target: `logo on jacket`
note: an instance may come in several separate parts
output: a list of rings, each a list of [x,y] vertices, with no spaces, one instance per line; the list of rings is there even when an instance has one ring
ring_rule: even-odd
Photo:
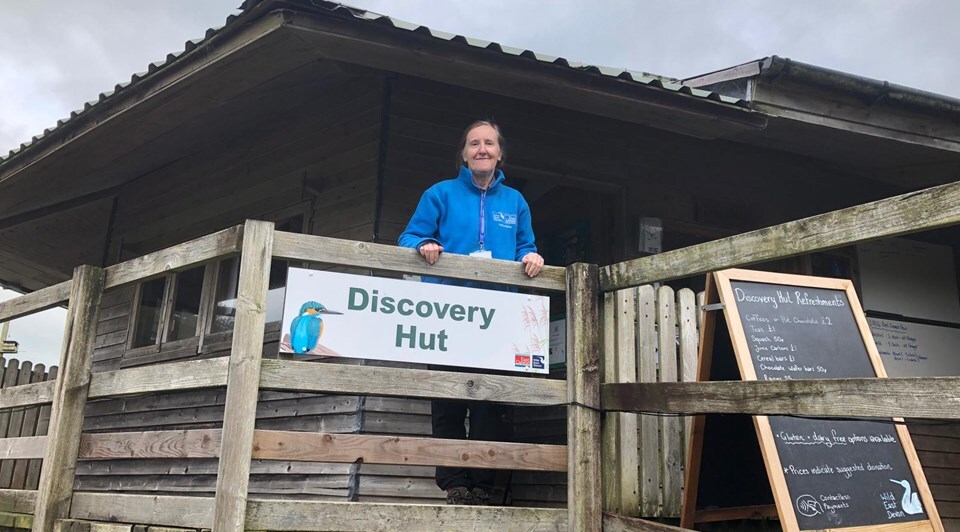
[[[509,213],[498,211],[493,211],[493,221],[502,227],[509,229],[515,228],[517,224],[517,215]]]

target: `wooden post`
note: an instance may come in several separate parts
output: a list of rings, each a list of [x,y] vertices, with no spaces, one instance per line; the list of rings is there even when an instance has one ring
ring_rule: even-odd
[[[602,528],[601,496],[599,387],[600,383],[599,294],[598,266],[578,263],[567,268],[568,401],[570,405],[568,409],[568,530],[600,532]]]
[[[68,518],[72,499],[75,473],[89,384],[101,300],[105,275],[102,269],[86,265],[75,268],[60,360],[61,374],[57,380],[52,403],[48,434],[48,442],[41,472],[33,527],[35,531],[52,532],[57,519]]]
[[[266,303],[273,243],[273,222],[247,220],[244,228],[236,313],[227,381],[221,451],[218,467],[213,525],[213,531],[242,531],[244,527],[249,477],[264,335]]]

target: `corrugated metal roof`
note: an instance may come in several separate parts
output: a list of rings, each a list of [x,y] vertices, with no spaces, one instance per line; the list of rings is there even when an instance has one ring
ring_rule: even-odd
[[[672,78],[622,68],[593,65],[571,61],[564,58],[502,45],[498,43],[444,32],[344,4],[322,0],[288,0],[286,5],[299,4],[311,8],[318,8],[339,16],[362,20],[432,37],[438,40],[464,44],[476,48],[495,51],[510,56],[514,56],[562,66],[585,73],[620,79],[658,88],[667,91],[742,107],[749,107],[746,101],[683,85],[679,79]],[[0,155],[0,167],[11,158],[27,150],[38,141],[79,116],[90,111],[116,94],[135,86],[144,79],[167,67],[179,58],[193,50],[235,22],[241,15],[229,15],[223,27],[208,29],[202,39],[196,39],[185,42],[184,50],[168,54],[164,60],[151,63],[145,72],[140,72],[132,75],[130,81],[117,84],[113,90],[101,93],[97,99],[85,103],[83,107],[70,113],[69,117],[57,121],[57,125],[46,130],[5,155]],[[245,11],[268,0],[248,0],[240,7]]]

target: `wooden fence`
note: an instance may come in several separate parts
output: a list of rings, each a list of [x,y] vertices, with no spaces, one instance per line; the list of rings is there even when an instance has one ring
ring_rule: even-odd
[[[10,438],[45,436],[49,425],[51,405],[33,405],[0,410],[0,438]],[[4,357],[0,362],[2,366],[2,376],[0,382],[3,389],[54,380],[57,374],[58,366],[52,366],[48,371],[43,364],[34,365],[28,361],[21,362],[17,359]],[[41,461],[37,459],[2,459],[0,463],[0,489],[21,489],[34,490],[38,488],[39,482]],[[10,456],[4,450],[0,450],[0,459]],[[0,446],[5,441],[0,439]]]
[[[960,184],[952,184],[604,268],[579,263],[566,268],[547,267],[537,279],[527,280],[515,263],[449,255],[430,268],[413,251],[381,245],[275,232],[270,224],[255,221],[108,268],[78,267],[70,280],[0,304],[0,322],[69,302],[59,379],[0,389],[0,409],[52,405],[48,436],[23,436],[4,439],[2,456],[12,459],[44,459],[38,490],[0,489],[0,511],[24,514],[14,518],[46,532],[70,519],[237,531],[245,528],[283,530],[473,529],[584,530],[616,529],[638,524],[622,516],[602,514],[602,493],[623,509],[634,498],[648,510],[674,505],[652,489],[654,470],[664,485],[675,481],[661,473],[679,460],[668,455],[657,465],[638,463],[636,485],[630,472],[615,482],[601,483],[601,456],[610,456],[610,445],[620,446],[620,460],[632,460],[632,423],[639,428],[639,445],[653,445],[653,432],[634,413],[681,414],[720,412],[761,415],[783,414],[960,419],[960,378],[762,382],[673,382],[690,369],[680,358],[675,366],[662,362],[673,357],[677,335],[659,334],[660,382],[648,382],[649,366],[629,367],[637,358],[619,353],[637,343],[627,328],[601,327],[601,305],[629,324],[631,311],[642,332],[655,311],[662,330],[672,329],[675,316],[681,316],[680,343],[689,342],[690,300],[670,310],[670,296],[652,304],[647,289],[602,296],[631,286],[927,229],[960,223]],[[271,258],[512,284],[549,291],[567,291],[568,377],[566,381],[363,366],[339,366],[280,360],[261,360],[267,282]],[[230,357],[124,369],[90,375],[102,291],[242,252],[235,330]],[[386,464],[422,464],[565,472],[568,476],[568,509],[447,506],[248,499],[250,458]],[[524,405],[567,404],[567,445],[450,441],[432,439],[254,430],[256,400],[259,389],[402,397],[481,400]],[[227,386],[223,429],[82,434],[83,413],[87,399]],[[73,492],[77,459],[166,458],[220,458],[214,498]],[[669,449],[679,444],[683,423],[658,419],[657,443]],[[608,416],[607,431],[601,434],[601,410]],[[651,349],[650,342],[640,341],[639,349]],[[601,365],[601,344],[607,349]]]

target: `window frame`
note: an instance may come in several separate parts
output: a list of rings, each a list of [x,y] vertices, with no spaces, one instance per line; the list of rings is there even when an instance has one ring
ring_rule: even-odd
[[[217,294],[216,293],[221,263],[238,257],[234,255],[207,262],[201,265],[196,265],[139,282],[136,287],[129,316],[124,358],[141,356],[194,347],[196,353],[200,354],[222,349],[224,343],[232,341],[233,330],[211,333]],[[169,326],[176,300],[177,278],[179,274],[200,267],[204,267],[196,331],[192,337],[169,341]],[[158,278],[165,279],[164,291],[159,316],[160,321],[157,333],[157,338],[152,345],[134,347],[144,285]],[[301,234],[309,234],[312,221],[312,201],[305,201],[297,204],[260,215],[257,219],[274,222],[278,225],[298,217],[302,218]],[[265,323],[265,334],[278,333],[282,326],[282,319]]]

